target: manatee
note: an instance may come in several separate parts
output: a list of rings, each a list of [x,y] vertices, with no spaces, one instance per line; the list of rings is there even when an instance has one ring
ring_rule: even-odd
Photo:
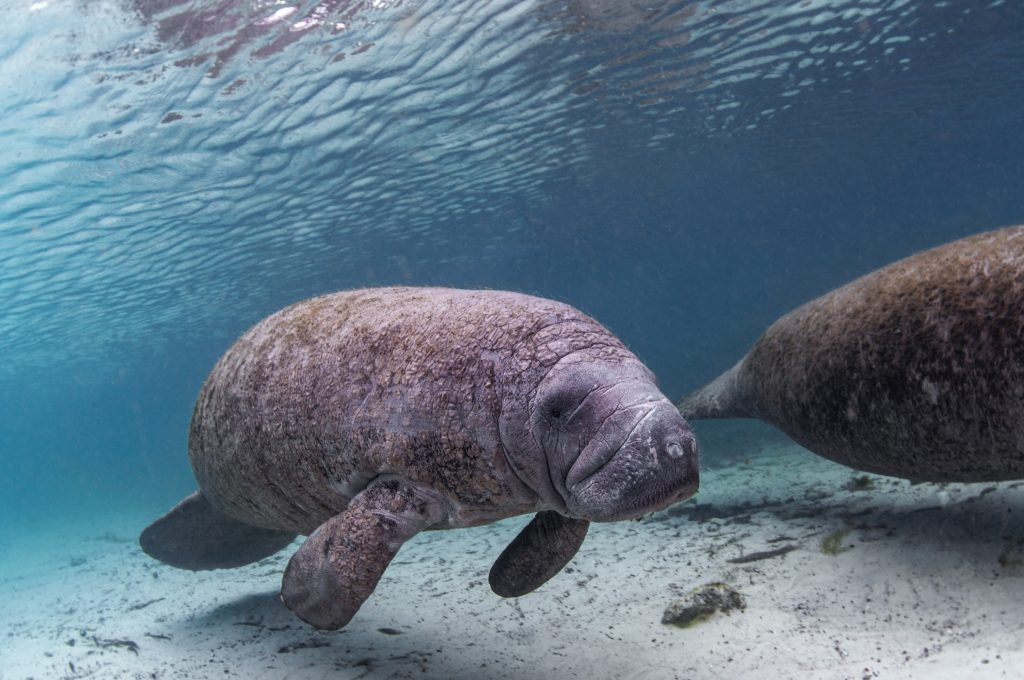
[[[200,390],[191,421],[188,448],[198,490],[143,531],[139,541],[145,553],[172,566],[195,570],[235,567],[261,560],[289,545],[297,534],[308,535],[284,570],[280,599],[300,618],[319,629],[339,629],[353,617],[401,546],[421,530],[470,527],[521,514],[537,513],[494,563],[488,580],[496,594],[512,598],[532,591],[552,577],[576,554],[590,523],[636,518],[691,496],[698,487],[698,449],[692,430],[640,360],[599,323],[566,304],[516,293],[429,288],[383,288],[340,292],[299,302],[266,318],[244,334],[220,359]]]
[[[975,235],[902,259],[801,306],[773,323],[735,366],[704,387],[684,397],[677,406],[688,419],[740,417],[760,419],[777,427],[808,450],[855,469],[917,481],[956,482],[993,481],[1024,478],[1024,227],[1017,226]]]

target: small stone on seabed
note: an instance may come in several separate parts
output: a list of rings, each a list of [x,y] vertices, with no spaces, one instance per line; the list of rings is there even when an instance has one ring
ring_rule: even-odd
[[[666,609],[662,618],[662,623],[683,627],[687,627],[705,620],[718,611],[728,613],[736,609],[743,610],[747,607],[745,601],[740,593],[725,583],[715,582],[698,587],[681,599],[670,604]]]

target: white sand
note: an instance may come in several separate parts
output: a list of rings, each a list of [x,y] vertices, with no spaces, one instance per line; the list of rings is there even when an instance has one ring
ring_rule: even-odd
[[[593,526],[583,549],[567,570],[537,592],[515,601],[493,596],[486,583],[487,568],[527,518],[482,528],[420,535],[402,550],[363,609],[342,633],[317,633],[294,618],[276,599],[280,575],[291,551],[245,569],[195,574],[157,565],[140,552],[133,539],[149,517],[114,522],[85,519],[58,535],[13,538],[0,547],[0,679],[53,678],[450,678],[655,679],[688,678],[1024,678],[1024,561],[1024,488],[1024,484],[921,486],[876,477],[870,490],[844,489],[856,474],[789,445],[775,446],[728,470],[705,470],[698,499],[640,522]],[[748,608],[683,630],[659,623],[664,607],[693,588],[712,581],[725,581],[744,594]],[[741,565],[728,559],[785,545],[798,546],[786,555]],[[837,556],[822,553],[822,538],[843,527],[850,529]]]

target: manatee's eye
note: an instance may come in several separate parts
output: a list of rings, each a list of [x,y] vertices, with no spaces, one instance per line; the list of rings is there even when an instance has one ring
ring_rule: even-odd
[[[551,400],[546,405],[547,415],[552,419],[559,420],[564,416],[568,415],[577,404],[572,402],[571,395],[564,393]]]
[[[570,416],[586,397],[589,391],[588,385],[575,382],[552,393],[550,397],[541,405],[541,412],[549,419],[553,421],[560,421]]]

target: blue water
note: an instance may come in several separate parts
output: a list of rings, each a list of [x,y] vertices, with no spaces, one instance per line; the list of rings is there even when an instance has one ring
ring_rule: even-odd
[[[40,0],[2,5],[0,15],[0,533],[43,527],[89,513],[158,513],[194,488],[186,454],[187,425],[197,389],[219,355],[251,324],[292,301],[333,290],[392,283],[513,289],[567,301],[610,326],[657,374],[667,395],[677,397],[729,367],[770,322],[796,305],[899,257],[968,234],[1024,220],[1024,6],[1014,2],[878,0],[782,1],[445,0],[438,2],[142,2]]]
[[[678,396],[729,366],[772,319],[809,298],[912,251],[984,229],[1024,221],[1024,40],[1024,9],[1008,2],[578,2],[308,3],[274,24],[280,4],[166,1],[160,14],[114,2],[24,4],[4,9],[0,32],[0,301],[1,509],[5,516],[45,519],[100,506],[161,506],[192,488],[184,452],[191,401],[216,358],[246,327],[287,303],[325,291],[394,283],[506,288],[562,299],[597,317],[623,338],[658,374],[667,395]]]

